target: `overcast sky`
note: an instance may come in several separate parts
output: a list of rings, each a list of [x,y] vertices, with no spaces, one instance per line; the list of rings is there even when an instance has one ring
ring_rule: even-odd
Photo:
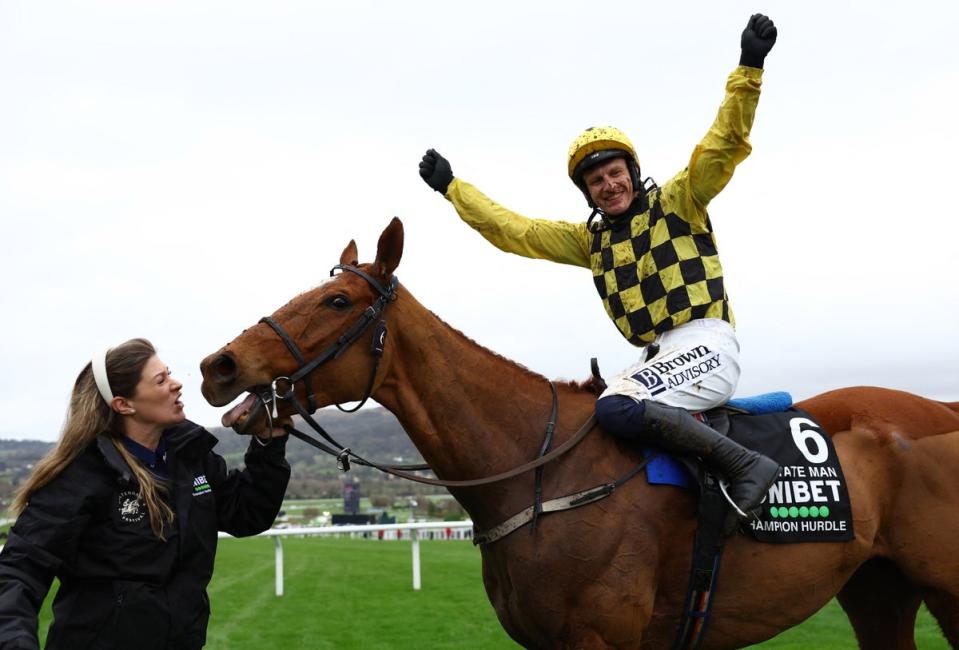
[[[371,261],[378,236],[394,214],[406,229],[406,252],[396,275],[426,305],[478,342],[552,378],[585,379],[593,355],[610,375],[638,357],[606,317],[587,270],[510,256],[494,248],[459,220],[450,204],[418,179],[417,160],[432,146],[450,159],[454,172],[505,205],[528,216],[583,221],[589,209],[565,174],[567,145],[585,126],[615,124],[633,137],[645,174],[663,182],[683,168],[716,114],[727,75],[738,62],[740,34],[751,12],[764,11],[777,23],[780,37],[768,60],[752,138],[754,150],[710,207],[742,348],[740,395],[787,389],[798,399],[847,385],[871,384],[903,389],[940,399],[959,400],[959,209],[956,205],[959,95],[959,4],[952,2],[601,2],[365,2],[275,1],[49,2],[0,0],[0,274],[0,437],[56,439],[74,378],[93,353],[137,335],[150,338],[185,387],[188,416],[214,426],[224,409],[212,409],[201,398],[198,362],[258,319],[325,277],[349,239],[357,239],[361,261]]]

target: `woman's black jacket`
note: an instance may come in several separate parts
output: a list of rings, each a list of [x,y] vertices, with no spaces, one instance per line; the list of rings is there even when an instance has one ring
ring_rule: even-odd
[[[51,482],[36,491],[11,530],[0,557],[0,649],[37,648],[37,612],[55,576],[61,583],[53,605],[54,619],[47,638],[47,648],[194,649],[204,645],[210,607],[205,590],[213,570],[218,530],[237,536],[253,535],[268,529],[278,514],[291,472],[284,456],[286,437],[275,439],[265,448],[252,439],[245,458],[246,469],[228,471],[224,459],[212,451],[217,438],[198,425],[186,421],[164,432],[170,478],[168,502],[175,511],[174,522],[166,528],[164,542],[153,534],[144,502],[138,498],[138,483],[110,440],[102,435]]]

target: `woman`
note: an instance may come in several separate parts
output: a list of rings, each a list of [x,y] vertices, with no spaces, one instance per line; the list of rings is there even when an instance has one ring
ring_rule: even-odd
[[[47,648],[166,648],[187,649],[203,647],[210,608],[205,589],[211,577],[219,529],[236,536],[254,535],[270,527],[279,510],[291,471],[284,456],[286,436],[252,440],[245,459],[247,469],[228,471],[223,459],[212,451],[216,437],[186,419],[180,396],[182,384],[173,378],[149,341],[135,338],[94,359],[77,377],[60,442],[36,467],[17,495],[12,508],[18,517],[0,557],[0,648],[37,648],[37,613],[55,576],[61,583],[53,605],[54,619],[48,634]]]

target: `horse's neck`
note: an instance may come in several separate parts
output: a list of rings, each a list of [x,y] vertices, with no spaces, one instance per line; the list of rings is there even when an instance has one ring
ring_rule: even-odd
[[[493,474],[532,460],[543,438],[551,407],[551,392],[547,380],[481,347],[447,325],[417,302],[408,292],[402,291],[399,298],[390,308],[389,333],[391,350],[387,371],[375,394],[377,400],[395,414],[426,460],[441,477],[453,479],[469,479]]]

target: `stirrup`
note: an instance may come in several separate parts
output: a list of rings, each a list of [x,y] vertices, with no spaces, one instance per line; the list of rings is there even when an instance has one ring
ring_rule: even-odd
[[[736,513],[744,520],[758,519],[758,517],[750,514],[746,514],[730,497],[727,490],[728,482],[724,480],[718,480],[720,490],[724,497]],[[758,505],[764,504],[768,496],[764,496]]]

